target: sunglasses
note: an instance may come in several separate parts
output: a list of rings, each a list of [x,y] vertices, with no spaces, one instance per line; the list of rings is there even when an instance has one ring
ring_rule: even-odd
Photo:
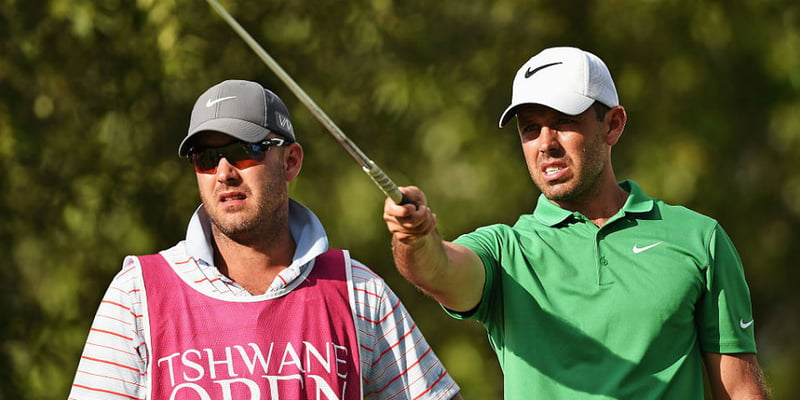
[[[206,174],[215,174],[219,163],[220,159],[224,158],[235,167],[238,169],[244,169],[259,164],[264,160],[265,154],[271,147],[281,147],[291,145],[290,141],[279,138],[271,138],[258,143],[250,143],[241,141],[237,141],[224,146],[216,147],[210,147],[198,149],[191,148],[188,155],[189,162],[193,165],[196,172]]]

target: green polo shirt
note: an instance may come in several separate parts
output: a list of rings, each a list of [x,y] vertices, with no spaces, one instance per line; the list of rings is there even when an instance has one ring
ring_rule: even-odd
[[[454,241],[475,251],[484,263],[487,278],[481,302],[471,315],[451,314],[457,318],[475,318],[485,326],[504,373],[505,399],[703,399],[702,352],[723,353],[755,352],[750,296],[740,259],[733,243],[717,221],[683,207],[670,205],[645,195],[635,181],[623,181],[619,185],[630,194],[623,208],[600,229],[581,214],[561,209],[541,195],[533,215],[522,215],[514,225],[490,225],[460,237]]]

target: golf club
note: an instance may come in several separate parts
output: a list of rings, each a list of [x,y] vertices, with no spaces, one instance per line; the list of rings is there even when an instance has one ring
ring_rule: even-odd
[[[218,1],[214,0],[206,0],[262,60],[295,95],[361,166],[363,170],[383,192],[397,204],[407,204],[412,202],[400,191],[395,183],[346,136],[343,132],[285,71],[253,38],[226,10]]]

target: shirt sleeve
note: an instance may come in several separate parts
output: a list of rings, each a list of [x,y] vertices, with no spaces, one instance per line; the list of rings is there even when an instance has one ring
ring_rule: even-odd
[[[102,299],[90,329],[68,399],[72,400],[95,399],[144,399],[147,391],[144,383],[148,356],[141,327],[142,315],[142,304],[140,299],[141,279],[140,270],[133,258],[129,257],[125,261],[121,271],[114,277]]]
[[[449,399],[461,390],[448,373],[399,299],[383,280],[362,264],[354,261],[353,270],[353,278],[356,312],[356,321],[359,334],[362,378],[365,398],[372,399],[391,399],[396,400],[409,399]]]
[[[708,246],[709,256],[709,265],[706,271],[706,291],[698,306],[696,314],[701,346],[704,352],[723,353],[755,353],[754,325],[749,288],[746,282],[744,271],[740,257],[731,240],[721,226],[717,224],[710,238]]]
[[[445,309],[451,316],[457,319],[463,319],[472,318],[482,323],[489,329],[493,326],[501,326],[503,313],[495,311],[502,306],[500,280],[496,278],[501,268],[499,261],[503,245],[511,247],[508,243],[502,244],[504,236],[501,225],[493,225],[480,228],[475,231],[459,236],[453,242],[473,250],[480,258],[485,270],[485,281],[480,301],[474,309],[466,313],[461,313]]]

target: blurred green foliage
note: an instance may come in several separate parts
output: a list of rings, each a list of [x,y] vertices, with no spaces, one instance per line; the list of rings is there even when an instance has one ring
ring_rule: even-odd
[[[351,2],[226,0],[222,3],[359,146],[399,184],[422,186],[439,217],[441,231],[448,238],[492,222],[510,223],[533,208],[538,193],[528,177],[513,128],[497,129],[497,119],[510,97],[510,84],[517,67],[543,47],[571,44],[597,53],[608,63],[629,116],[629,125],[614,154],[618,177],[638,180],[650,194],[719,218],[737,244],[743,258],[754,301],[760,358],[776,398],[789,398],[799,390],[800,362],[800,294],[796,255],[800,209],[800,4],[795,0],[677,0],[533,1],[529,0],[421,1],[364,0]],[[272,88],[286,100],[306,156],[304,170],[292,188],[292,196],[315,210],[327,228],[333,246],[344,247],[385,277],[409,308],[441,358],[461,385],[466,399],[500,399],[501,373],[480,325],[452,320],[396,273],[390,256],[389,237],[381,218],[382,195],[349,156],[203,0],[0,0],[0,251],[6,263],[0,270],[0,334],[0,399],[58,399],[66,397],[90,323],[103,291],[126,254],[153,253],[182,239],[189,216],[198,203],[193,173],[176,155],[195,98],[208,87],[227,78],[251,79]]]

